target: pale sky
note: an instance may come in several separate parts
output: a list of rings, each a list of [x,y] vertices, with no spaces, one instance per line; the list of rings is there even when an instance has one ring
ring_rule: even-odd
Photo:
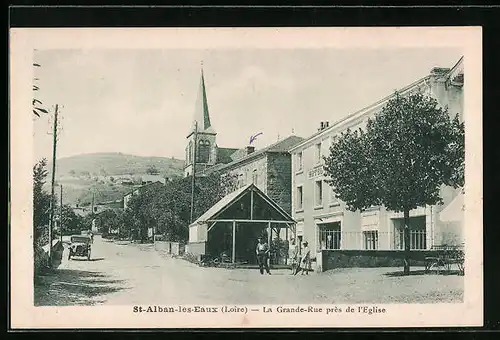
[[[143,156],[162,156],[183,159],[187,134],[192,124],[200,75],[200,63],[203,59],[206,88],[212,126],[217,132],[217,144],[221,147],[241,148],[247,145],[251,135],[263,132],[253,144],[259,149],[291,134],[307,137],[316,132],[320,122],[326,120],[333,122],[390,94],[395,90],[427,75],[433,66],[452,67],[461,55],[461,51],[452,49],[390,49],[368,50],[354,49],[238,50],[108,50],[49,50],[35,51],[34,60],[43,66],[35,71],[40,90],[37,95],[49,108],[57,103],[61,105],[62,127],[58,144],[57,158],[85,153],[104,152],[118,152]],[[50,157],[52,150],[49,118],[35,119],[35,158]]]

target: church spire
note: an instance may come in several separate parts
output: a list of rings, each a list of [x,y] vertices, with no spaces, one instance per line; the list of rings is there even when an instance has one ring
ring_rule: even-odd
[[[201,64],[201,73],[199,89],[195,110],[194,116],[193,127],[194,129],[194,122],[198,122],[198,131],[200,132],[215,133],[215,130],[211,126],[207,99],[205,85],[203,67],[203,61]]]

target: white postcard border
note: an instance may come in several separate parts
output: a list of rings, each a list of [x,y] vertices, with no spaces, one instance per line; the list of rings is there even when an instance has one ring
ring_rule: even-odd
[[[203,29],[137,28],[118,28],[10,29],[10,58],[11,208],[11,244],[10,259],[11,327],[16,328],[191,328],[214,327],[408,327],[482,326],[483,322],[483,250],[482,205],[482,32],[480,27],[449,27],[403,28],[380,27],[376,28],[207,28]],[[277,313],[249,312],[245,314],[200,313],[133,313],[132,306],[54,307],[33,307],[32,208],[33,129],[31,108],[32,60],[33,49],[110,49],[114,48],[135,49],[168,48],[202,49],[225,48],[229,49],[254,48],[360,48],[422,48],[431,47],[458,47],[463,49],[466,70],[464,107],[466,126],[466,165],[465,226],[466,252],[464,286],[464,304],[377,304],[377,308],[385,308],[386,313],[365,314],[361,313],[344,313],[329,315],[325,313]],[[350,304],[337,305],[345,310]],[[324,305],[325,309],[336,305]]]

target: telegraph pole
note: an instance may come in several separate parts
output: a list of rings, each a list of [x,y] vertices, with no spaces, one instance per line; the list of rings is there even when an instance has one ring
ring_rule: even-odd
[[[193,222],[194,214],[195,192],[195,178],[196,164],[197,137],[198,122],[196,121],[195,120],[194,141],[193,158],[192,167],[192,171],[191,192],[191,206],[190,219],[190,223],[192,223]]]
[[[51,265],[52,253],[52,238],[54,217],[55,193],[55,183],[56,161],[57,137],[58,113],[58,104],[56,104],[55,107],[54,119],[53,128],[53,144],[52,167],[51,190],[50,212],[49,229],[49,248],[48,255],[49,266]]]
[[[60,186],[60,240],[62,244],[63,238],[63,187],[61,183]]]

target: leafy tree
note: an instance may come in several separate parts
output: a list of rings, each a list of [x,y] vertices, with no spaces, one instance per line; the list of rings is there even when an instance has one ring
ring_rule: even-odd
[[[120,230],[123,226],[120,217],[122,213],[113,209],[109,209],[102,212],[97,218],[98,222],[98,231],[106,237],[111,231],[116,229]]]
[[[150,165],[146,170],[146,173],[152,175],[156,175],[160,173],[160,172],[154,164]]]
[[[215,172],[205,176],[198,178],[195,183],[197,184],[195,194],[195,207],[194,216],[195,220],[221,199],[230,193],[237,189],[237,176],[229,173]],[[189,196],[190,194],[191,187],[189,183]],[[190,178],[184,178],[190,183]]]
[[[83,220],[81,216],[77,215],[69,205],[63,205],[62,210],[62,231],[63,235],[80,234],[82,230],[90,229],[84,227]]]
[[[191,178],[175,178],[164,185],[156,184],[141,188],[140,194],[132,197],[124,214],[122,235],[131,235],[132,238],[144,241],[147,237],[148,228],[153,228],[157,234],[165,235],[167,240],[183,242],[188,239],[188,227],[190,223],[191,199]],[[236,187],[231,180],[234,176],[215,174],[209,176],[197,178],[196,182],[194,218],[198,217],[224,196]]]
[[[37,163],[33,168],[33,227],[34,241],[43,243],[48,242],[48,231],[47,226],[49,225],[50,213],[50,205],[51,199],[50,194],[43,189],[48,173],[47,168],[47,160],[44,158]]]
[[[362,211],[371,206],[384,206],[388,209],[397,212],[403,212],[404,220],[404,243],[405,249],[404,274],[410,274],[410,224],[409,211],[419,207],[441,203],[440,190],[444,184],[456,188],[464,185],[464,125],[457,116],[450,120],[447,108],[439,108],[437,101],[420,93],[412,94],[404,97],[397,93],[376,116],[368,121],[366,131],[347,131],[335,139],[330,149],[330,155],[325,158],[325,172],[330,178],[329,184],[334,188],[338,198],[345,202],[348,209]]]

